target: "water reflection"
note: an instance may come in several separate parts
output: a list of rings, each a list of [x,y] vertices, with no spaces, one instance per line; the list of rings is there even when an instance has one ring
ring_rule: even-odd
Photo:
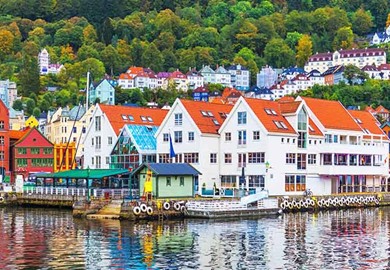
[[[309,213],[286,214],[278,218],[269,218],[226,221],[188,220],[164,222],[134,223],[125,221],[73,219],[70,212],[55,209],[21,208],[12,209],[0,208],[0,269],[43,269],[222,269],[386,269],[389,265],[389,239],[390,209],[384,208],[357,209],[323,212],[315,214]]]

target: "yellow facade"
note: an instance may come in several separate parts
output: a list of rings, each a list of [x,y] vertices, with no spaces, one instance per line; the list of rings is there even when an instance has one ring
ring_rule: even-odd
[[[75,142],[68,143],[70,144],[64,143],[54,144],[54,172],[64,171],[68,170],[75,169],[77,164],[75,159],[76,157],[76,146]]]
[[[39,123],[39,122],[32,114],[25,122],[25,127],[29,127],[31,128],[38,127]]]

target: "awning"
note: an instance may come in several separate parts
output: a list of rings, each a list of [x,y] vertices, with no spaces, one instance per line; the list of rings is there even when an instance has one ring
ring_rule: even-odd
[[[37,178],[59,178],[80,179],[101,179],[105,177],[109,177],[111,176],[129,174],[130,172],[126,169],[74,169],[76,170],[71,170],[54,173],[38,173],[34,175]]]

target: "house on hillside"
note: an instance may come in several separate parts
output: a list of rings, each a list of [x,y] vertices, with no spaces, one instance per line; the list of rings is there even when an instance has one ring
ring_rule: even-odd
[[[100,80],[102,81],[92,83],[90,87],[88,95],[89,97],[89,104],[95,104],[98,100],[100,104],[101,103],[109,105],[115,105],[115,89],[111,83],[106,79]]]

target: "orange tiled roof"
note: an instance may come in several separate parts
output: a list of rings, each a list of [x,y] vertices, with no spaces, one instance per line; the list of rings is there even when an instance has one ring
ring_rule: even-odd
[[[223,99],[219,97],[215,97],[215,98],[210,99],[210,103],[217,104],[225,104],[224,100]]]
[[[301,101],[291,101],[289,102],[285,100],[278,100],[278,101],[280,105],[280,109],[283,114],[294,113],[296,112],[298,108],[301,103]]]
[[[283,115],[278,102],[266,100],[250,98],[245,98],[246,101],[258,118],[269,132],[285,133],[296,134],[296,132],[294,129]],[[286,128],[278,128],[275,122],[283,122]],[[275,111],[276,115],[272,114],[267,114],[266,109]]]
[[[132,80],[133,78],[130,74],[126,73],[123,73],[119,75],[119,79],[123,79],[121,80],[125,79]]]
[[[317,99],[313,98],[301,97],[306,103],[310,109],[324,126],[325,127],[330,129],[351,130],[357,131],[361,131],[360,127],[354,120],[345,108],[341,103],[337,101]]]
[[[309,135],[318,136],[323,136],[323,134],[316,124],[315,124],[311,118],[309,118],[309,125],[312,129],[309,128]]]
[[[30,129],[28,126],[26,129],[22,130],[9,130],[8,133],[10,139],[13,139],[18,140],[22,138]]]
[[[377,113],[389,113],[389,112],[386,108],[381,105],[377,107],[376,110]]]
[[[218,134],[218,131],[233,107],[232,105],[222,104],[218,104],[200,101],[195,101],[180,99],[181,102],[187,111],[202,133]],[[201,111],[206,112],[211,112],[212,116],[204,116]],[[215,124],[213,120],[216,120],[218,123],[218,125]]]
[[[349,110],[349,112],[352,116],[357,122],[358,125],[363,129],[367,129],[371,134],[378,135],[385,135],[382,129],[380,128],[379,123],[375,117],[369,112],[365,111]]]
[[[127,73],[136,75],[134,74],[138,74],[144,71],[144,68],[142,67],[137,67],[133,66],[129,68],[128,69],[126,72]]]
[[[169,111],[157,108],[148,108],[140,107],[122,106],[99,104],[99,106],[104,113],[107,117],[117,135],[119,134],[120,130],[124,124],[147,125],[158,126],[161,124],[165,117],[168,112]],[[141,116],[150,117],[152,118],[153,122],[144,122],[141,120]],[[122,115],[130,115],[134,117],[134,122],[128,119],[123,119]]]

